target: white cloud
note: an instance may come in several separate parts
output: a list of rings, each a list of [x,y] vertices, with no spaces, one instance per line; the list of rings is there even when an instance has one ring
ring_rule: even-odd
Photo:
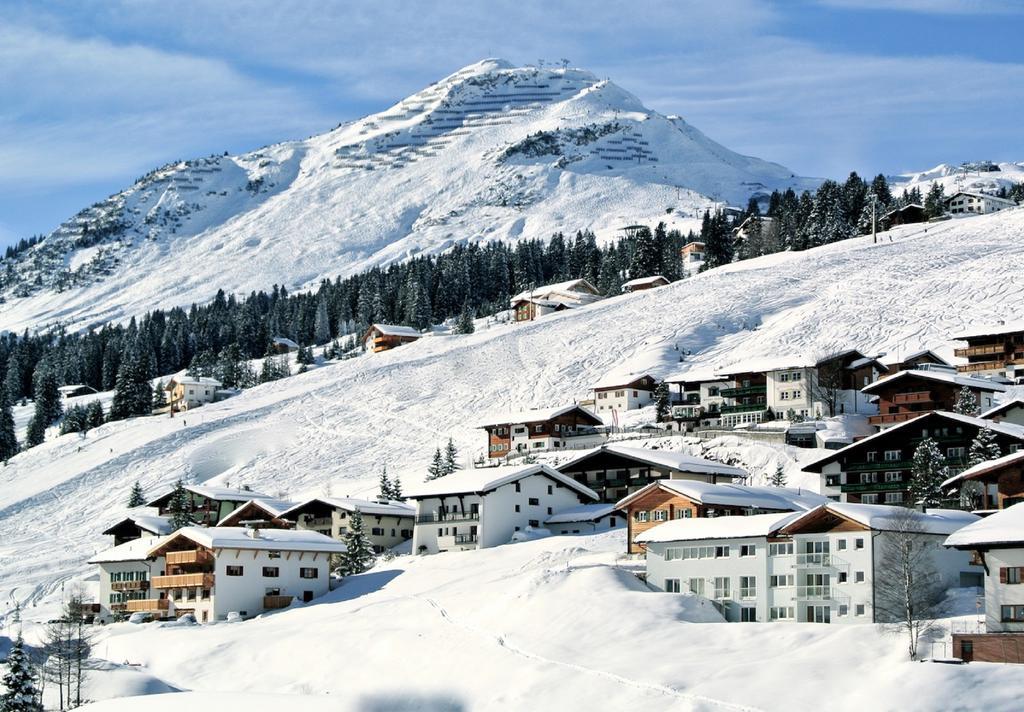
[[[979,14],[1024,14],[1024,7],[1012,0],[818,0],[819,4],[832,7],[855,10],[879,10],[933,14],[954,14],[958,15]]]

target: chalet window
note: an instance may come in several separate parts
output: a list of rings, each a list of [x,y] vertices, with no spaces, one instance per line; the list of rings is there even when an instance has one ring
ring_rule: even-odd
[[[1020,584],[1024,578],[1024,567],[1001,567],[999,575],[1000,577],[1000,583],[1007,584]]]
[[[869,493],[861,495],[861,503],[866,504],[878,504],[878,493]]]
[[[748,557],[755,556],[756,552],[756,545],[740,545],[740,557]]]
[[[529,526],[535,528],[539,528],[540,525],[539,520],[530,520],[529,522]]]
[[[801,380],[802,376],[801,372],[794,372],[792,375],[792,380],[795,381]]]
[[[793,574],[783,574],[779,575],[774,575],[770,576],[770,587],[774,588],[785,587],[790,587],[794,586],[795,579]]]
[[[748,606],[740,608],[740,622],[757,622],[756,612],[756,608]]]
[[[275,578],[279,576],[279,567],[262,567],[262,573],[263,577]]]
[[[739,594],[741,599],[748,599],[756,597],[756,577],[752,576],[740,576],[740,583]]]
[[[634,390],[633,393],[633,397],[638,397],[638,391]]]
[[[730,556],[729,545],[723,546],[715,546],[715,558],[727,558]]]
[[[281,557],[281,552],[279,551],[272,551],[268,552],[268,558],[271,559],[280,559]]]
[[[300,570],[300,578],[307,579],[317,579],[319,575],[319,570],[315,567],[301,567]]]
[[[624,390],[617,390],[619,391],[615,391],[615,398],[619,398],[624,396],[625,392]]]
[[[401,537],[406,539],[412,537],[412,530],[404,529],[402,529],[400,533]]]
[[[548,485],[547,488],[547,493],[548,495],[552,495],[553,493],[553,487],[552,485]]]
[[[517,480],[514,484],[515,492],[519,493],[520,491],[521,493],[521,483]]]
[[[845,550],[847,547],[847,540],[845,539],[838,539],[837,542],[837,550]]]
[[[782,382],[788,382],[790,378],[790,374],[788,373],[782,373],[779,377],[779,381]]]
[[[877,458],[877,451],[868,451],[866,454],[866,462],[875,462]]]
[[[865,604],[856,604],[855,609],[855,615],[860,616],[865,616]]]
[[[837,581],[841,584],[843,583],[847,583],[848,577],[847,572],[842,571],[838,572],[838,577]]]
[[[688,581],[688,588],[691,593],[702,596],[705,596],[705,580],[700,578],[690,578]]]
[[[855,541],[855,549],[859,550],[864,548],[864,539],[862,538],[857,538]]]
[[[541,441],[539,442],[535,442],[533,446],[535,448],[542,448],[544,447],[544,443],[545,442]],[[556,447],[560,446],[560,442],[555,442]]]
[[[641,511],[637,510],[639,511],[634,512],[634,520],[637,522],[649,522],[649,516],[647,511]]]
[[[885,496],[885,504],[898,504],[902,503],[904,498],[902,492],[888,492]]]
[[[769,617],[771,621],[786,620],[793,620],[795,617],[794,607],[787,607],[784,606],[780,607],[771,607],[769,610]]]
[[[660,509],[658,510],[654,510],[653,515],[654,521],[666,521],[668,518],[668,514],[667,510]]]
[[[701,546],[697,547],[687,547],[682,550],[682,559],[692,559],[713,558],[715,555],[715,547],[711,546]]]
[[[553,508],[551,507],[547,507],[547,513],[549,516],[553,514]]]
[[[894,482],[898,482],[902,481],[902,473],[898,471],[889,471],[885,473],[885,482],[889,483]]]
[[[237,565],[230,565],[226,567],[226,576],[242,576],[244,572],[243,566]]]
[[[665,550],[664,560],[667,561],[677,560],[683,558],[683,548],[676,548],[670,547]]]
[[[840,616],[848,616],[849,612],[848,604],[840,604],[838,614]]]
[[[885,450],[885,461],[893,462],[901,460],[901,450]]]
[[[543,431],[543,425],[539,424],[534,426],[534,432],[537,433],[542,433]]]
[[[793,542],[778,542],[778,543],[769,543],[769,556],[775,556],[792,555],[794,552],[794,546]]]
[[[681,508],[676,510],[675,511],[675,519],[688,518],[692,518],[692,511],[688,508]]]
[[[952,447],[947,449],[947,458],[952,459],[963,459],[965,454],[965,447]]]
[[[681,589],[679,579],[665,579],[665,583],[664,588],[665,592],[674,593],[680,593]]]
[[[517,513],[521,511],[521,507],[519,504],[515,504],[514,507],[514,511],[517,512]]]
[[[1024,605],[1003,605],[1001,608],[1001,622],[1024,622]]]
[[[854,583],[863,583],[865,580],[865,571],[855,571],[855,578]]]
[[[714,597],[717,599],[730,598],[730,577],[714,577]]]
[[[539,504],[539,498],[535,498],[531,497],[532,498],[528,498],[528,504],[531,506],[538,506]]]
[[[796,390],[797,391],[793,391],[793,399],[801,399],[802,397],[802,391]]]
[[[373,527],[371,530],[371,535],[376,536],[384,536],[384,528],[380,527]]]
[[[866,472],[861,474],[861,484],[872,484],[877,482],[878,477],[877,473],[873,472]]]
[[[201,594],[201,599],[204,600],[209,600],[211,596],[211,590],[209,589],[202,589]]]
[[[443,529],[439,527],[437,531],[437,536],[439,536],[439,537],[443,535]]]
[[[837,487],[841,485],[841,476],[833,474],[834,475],[826,475],[826,486],[831,487]]]
[[[614,528],[617,526],[616,519],[615,517],[610,517],[609,520],[609,526],[610,528]]]

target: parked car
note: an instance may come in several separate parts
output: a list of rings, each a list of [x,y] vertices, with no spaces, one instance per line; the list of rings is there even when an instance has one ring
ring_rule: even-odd
[[[148,612],[134,612],[128,617],[128,622],[134,624],[140,624],[153,622],[154,618],[153,614]]]

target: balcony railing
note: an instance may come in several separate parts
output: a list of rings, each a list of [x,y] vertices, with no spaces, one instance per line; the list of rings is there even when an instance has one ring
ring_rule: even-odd
[[[318,518],[308,518],[304,520],[304,525],[308,528],[315,528],[332,527],[333,525],[332,517],[320,517]]]
[[[130,600],[125,602],[125,609],[129,612],[139,612],[162,611],[169,609],[169,599],[138,599]]]
[[[456,544],[474,544],[478,542],[478,535],[474,534],[458,534],[453,537]]]
[[[293,596],[277,595],[265,595],[263,598],[263,608],[269,610],[281,609],[289,606],[292,602]]]
[[[905,490],[909,487],[909,483],[901,481],[895,482],[856,483],[840,485],[841,492],[848,493],[883,491],[892,491]]]
[[[720,414],[725,414],[762,411],[767,410],[767,405],[763,403],[761,404],[731,405],[722,406],[720,410]]]
[[[873,415],[869,416],[868,420],[871,425],[884,425],[904,422],[926,414],[932,411],[917,411],[913,412],[895,413]]]
[[[192,573],[190,574],[183,574],[159,576],[153,577],[152,584],[153,588],[174,588],[193,587],[212,588],[214,584],[214,573]]]
[[[177,551],[167,552],[165,556],[167,565],[207,564],[213,561],[213,554],[207,550],[185,550]]]
[[[466,521],[478,521],[480,517],[479,512],[450,512],[442,515],[436,514],[428,514],[416,516],[416,524],[444,523],[448,523]]]
[[[806,600],[833,600],[833,588],[829,585],[820,585],[816,586],[798,586],[796,593],[797,599]]]
[[[729,388],[725,388],[720,391],[720,395],[725,398],[733,398],[754,395],[764,395],[768,391],[765,384],[752,386]]]
[[[1005,343],[973,346],[972,347],[958,348],[954,350],[954,355],[959,358],[968,358],[972,356],[1005,354],[1010,351]]]
[[[847,466],[846,471],[851,472],[879,471],[892,470],[907,470],[912,468],[912,461],[901,461],[884,461],[857,463],[853,463]]]
[[[914,392],[898,393],[893,395],[893,402],[897,404],[903,404],[924,403],[933,402],[933,397],[931,391],[918,391]]]
[[[136,580],[134,581],[125,581],[111,582],[110,586],[112,591],[149,590],[150,582],[147,580]]]
[[[796,555],[796,566],[800,568],[823,568],[846,569],[850,566],[845,560],[829,552],[822,552],[818,553],[801,553]]]

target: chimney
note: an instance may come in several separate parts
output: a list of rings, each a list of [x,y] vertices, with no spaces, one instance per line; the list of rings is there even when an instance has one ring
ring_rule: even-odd
[[[251,538],[256,539],[260,538],[260,529],[257,523],[247,530]]]

